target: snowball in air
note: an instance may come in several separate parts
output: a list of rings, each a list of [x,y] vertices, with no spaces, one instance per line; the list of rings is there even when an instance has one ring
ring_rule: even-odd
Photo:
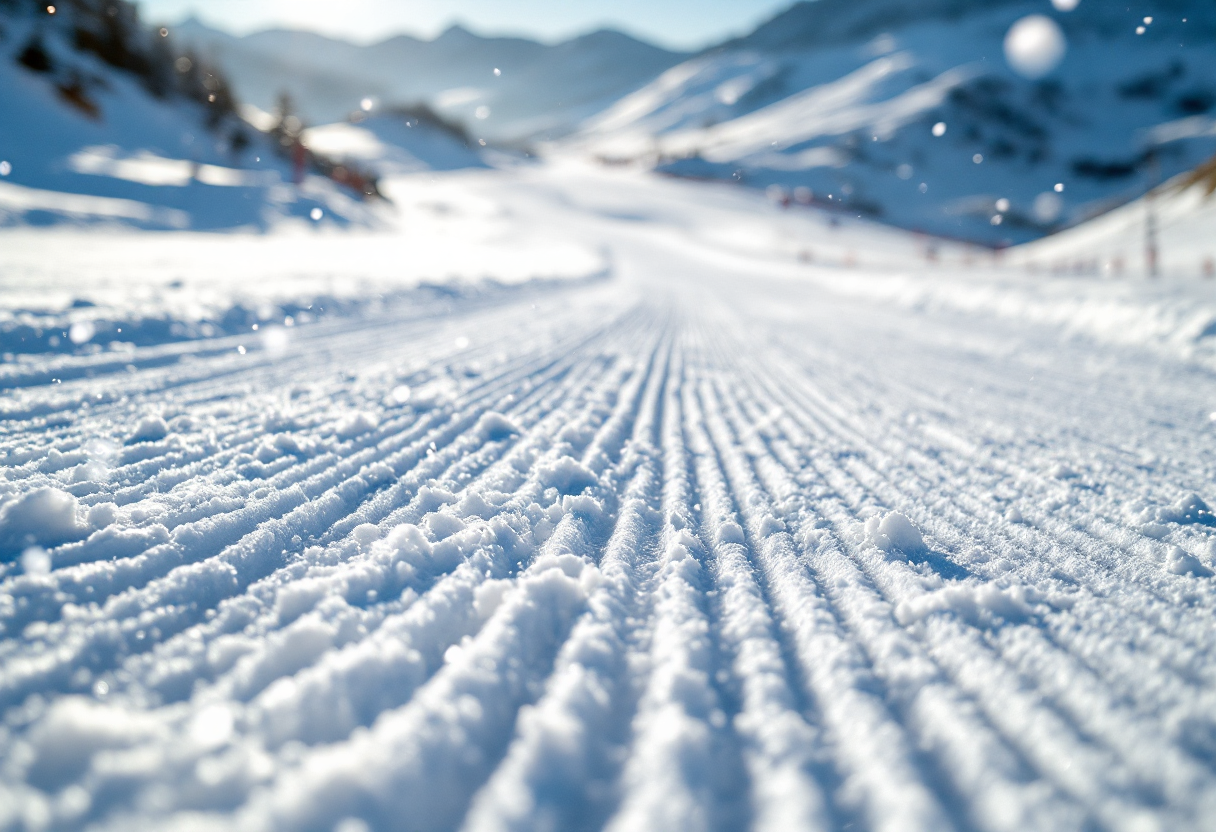
[[[26,574],[35,575],[46,575],[51,571],[52,565],[50,555],[40,547],[31,547],[24,551],[21,558],[22,568]]]
[[[1060,197],[1055,192],[1043,192],[1036,197],[1032,208],[1035,218],[1042,223],[1051,223],[1056,221],[1062,213],[1063,203]]]
[[[71,325],[69,332],[69,338],[74,344],[79,345],[89,342],[95,336],[95,327],[93,323],[88,321],[80,321]]]
[[[261,331],[260,335],[264,349],[273,356],[278,357],[287,353],[290,343],[290,336],[286,328],[271,326]]]
[[[1036,79],[1043,77],[1057,67],[1067,51],[1067,42],[1061,29],[1053,20],[1045,16],[1036,14],[1025,17],[1018,21],[1010,28],[1004,43],[1006,58],[1012,69],[1027,78]]]

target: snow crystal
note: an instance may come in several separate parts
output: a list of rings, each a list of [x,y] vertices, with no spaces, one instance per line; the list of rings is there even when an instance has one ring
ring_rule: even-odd
[[[881,518],[875,516],[866,521],[864,530],[867,543],[875,546],[888,554],[917,555],[927,551],[927,547],[920,532],[904,514],[896,512],[891,512]]]
[[[947,131],[947,124],[944,122],[937,122],[932,129],[932,135],[936,137],[941,137],[945,135]]]
[[[1064,34],[1057,23],[1044,15],[1033,14],[1021,19],[1013,25],[1007,34],[1004,45],[1007,61],[1016,72],[1030,79],[1036,79],[1046,76],[1062,61],[1067,49],[1067,43]]]
[[[1070,12],[1074,10],[1078,7],[1080,0],[1052,0],[1052,5],[1057,11],[1066,12]]]

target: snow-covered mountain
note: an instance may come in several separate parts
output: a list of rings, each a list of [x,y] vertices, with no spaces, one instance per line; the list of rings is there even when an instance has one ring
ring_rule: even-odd
[[[149,228],[194,229],[261,227],[291,217],[366,223],[375,217],[352,190],[320,176],[308,175],[296,186],[292,160],[279,151],[279,142],[239,118],[229,91],[218,71],[174,53],[171,42],[140,24],[132,4],[68,0],[49,13],[43,4],[0,2],[0,224],[51,224],[65,221],[119,223]]]
[[[426,104],[444,116],[465,122],[480,138],[501,140],[560,136],[687,57],[644,43],[619,32],[603,30],[551,46],[520,38],[480,37],[457,25],[430,41],[403,35],[365,46],[298,31],[271,30],[238,38],[215,30],[193,19],[172,27],[173,38],[226,69],[240,98],[265,110],[274,109],[283,93],[289,94],[304,119],[316,123],[340,121],[367,97],[391,106]]]
[[[1157,0],[1132,6],[1087,0],[939,0],[821,0],[799,3],[751,34],[683,62],[586,124],[564,147],[615,162],[642,162],[670,174],[738,181],[772,189],[777,197],[837,206],[904,227],[1002,245],[1036,238],[1135,197],[1165,178],[1192,167],[1216,148],[1216,52],[1209,47],[1216,29],[1216,7],[1206,0]],[[1005,44],[1014,24],[1033,15],[1045,37],[1028,45],[1051,52],[1056,35],[1068,50],[1057,66],[1011,68]]]
[[[313,151],[338,162],[371,170],[382,176],[396,176],[430,170],[450,170],[488,167],[480,149],[459,126],[441,119],[427,108],[382,109],[372,114],[355,113],[349,119],[306,129],[302,136],[303,143]]]

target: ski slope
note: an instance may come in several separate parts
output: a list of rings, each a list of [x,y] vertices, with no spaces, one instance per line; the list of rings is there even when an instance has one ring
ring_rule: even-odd
[[[494,278],[497,248],[532,228],[572,250],[537,281],[446,281],[440,259],[401,278],[351,259],[382,282],[346,283],[350,304],[265,340],[251,330],[128,344],[14,350],[1,366],[0,483],[0,829],[387,830],[1205,830],[1216,815],[1216,655],[1213,651],[1213,399],[1207,334],[1162,336],[1159,308],[1216,316],[1216,301],[1199,281],[1144,285],[1001,270],[964,248],[925,252],[925,240],[808,211],[781,212],[748,190],[567,166],[405,177],[392,183],[404,217],[432,217],[422,236],[485,255],[469,275]],[[287,277],[329,274],[328,245],[407,265],[408,238],[321,234],[241,239]],[[186,273],[182,292],[202,292],[230,236],[139,236],[122,247],[133,275]],[[82,252],[55,285],[88,293],[89,251],[105,251],[106,236],[64,231],[5,231],[0,243]],[[236,309],[251,280],[219,282]],[[186,320],[186,304],[157,312]]]

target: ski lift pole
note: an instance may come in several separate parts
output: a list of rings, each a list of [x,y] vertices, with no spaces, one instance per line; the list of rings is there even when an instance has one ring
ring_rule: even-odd
[[[1157,208],[1156,203],[1156,195],[1157,181],[1159,177],[1159,166],[1156,153],[1150,150],[1149,164],[1150,188],[1146,196],[1145,249],[1146,270],[1149,277],[1154,279],[1160,277],[1160,261]]]

